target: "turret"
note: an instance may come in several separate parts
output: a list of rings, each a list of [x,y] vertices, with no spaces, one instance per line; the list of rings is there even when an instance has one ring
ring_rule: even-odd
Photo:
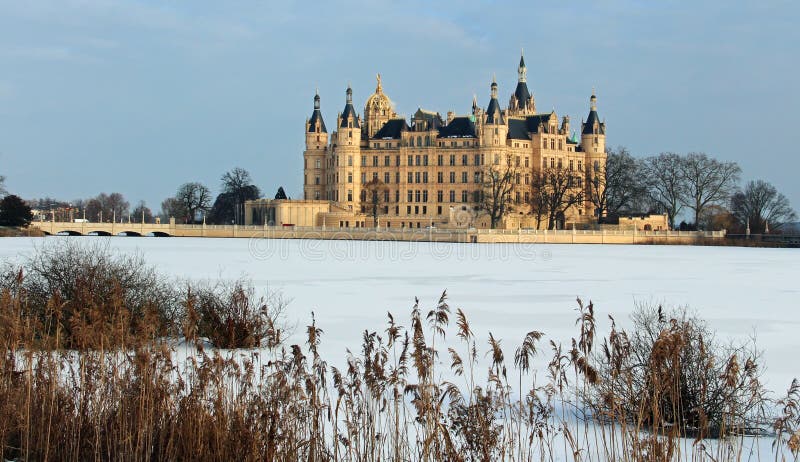
[[[524,59],[524,55],[521,54],[518,70],[518,82],[514,93],[511,95],[508,108],[509,115],[526,115],[535,113],[535,106],[534,99],[527,87],[527,70]]]
[[[337,119],[337,131],[334,141],[335,148],[336,168],[335,174],[338,178],[337,187],[332,199],[354,210],[358,210],[358,202],[361,186],[361,123],[352,103],[352,90],[349,84],[346,93],[346,104],[343,111]]]
[[[590,100],[590,111],[587,120],[581,125],[581,146],[584,152],[594,154],[605,153],[605,122],[601,122],[597,112],[597,99],[593,90]]]
[[[326,174],[325,156],[328,144],[328,134],[320,109],[320,97],[318,91],[314,97],[314,110],[311,117],[306,122],[305,138],[306,144],[306,149],[304,152],[304,198],[308,200],[318,200],[325,199],[325,186]]]
[[[482,135],[483,144],[487,146],[496,146],[505,145],[508,131],[505,114],[501,108],[497,98],[498,90],[498,86],[494,77],[490,87],[491,89],[491,98],[486,110],[484,117],[484,123],[482,127]]]

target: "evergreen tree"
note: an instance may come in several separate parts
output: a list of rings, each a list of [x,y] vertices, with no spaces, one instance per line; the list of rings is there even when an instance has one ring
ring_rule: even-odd
[[[27,227],[33,219],[31,208],[20,198],[15,195],[9,195],[0,200],[0,226]]]

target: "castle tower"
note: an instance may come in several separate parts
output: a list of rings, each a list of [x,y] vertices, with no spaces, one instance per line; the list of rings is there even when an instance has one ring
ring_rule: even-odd
[[[524,60],[524,55],[521,55],[518,70],[518,82],[514,93],[511,95],[508,108],[508,114],[513,116],[517,115],[521,116],[535,114],[535,107],[534,98],[527,88],[527,69]]]
[[[389,98],[383,93],[381,77],[380,74],[377,74],[377,84],[375,92],[367,99],[364,110],[365,129],[363,132],[367,139],[372,138],[383,126],[390,119],[396,117],[396,113],[393,110],[393,104]]]
[[[601,122],[597,112],[597,100],[594,89],[590,99],[590,110],[588,118],[581,126],[581,149],[585,154],[585,158],[584,162],[586,166],[587,177],[591,177],[598,174],[604,170],[607,156],[605,150],[605,122]],[[590,200],[584,203],[587,213],[597,217],[597,211],[592,208]]]
[[[482,132],[482,143],[484,146],[497,147],[505,146],[508,130],[505,113],[501,108],[497,98],[498,92],[498,86],[493,76],[491,87],[491,96],[489,104],[483,117]]]
[[[600,121],[597,111],[597,99],[593,90],[590,100],[590,111],[587,120],[581,125],[581,146],[584,152],[591,154],[605,154],[605,123]]]
[[[314,97],[314,110],[311,117],[306,120],[304,162],[304,199],[309,200],[321,200],[326,199],[325,194],[326,173],[325,156],[328,144],[328,134],[320,109],[320,97],[317,91]]]
[[[349,84],[346,93],[346,104],[343,111],[337,118],[337,131],[335,139],[336,176],[338,177],[337,187],[334,200],[356,212],[359,208],[359,198],[361,186],[361,152],[360,148],[361,138],[361,123],[352,103],[352,90]]]

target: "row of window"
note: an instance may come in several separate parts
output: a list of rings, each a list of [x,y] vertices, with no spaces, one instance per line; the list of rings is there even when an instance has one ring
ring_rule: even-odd
[[[415,144],[415,138],[411,138],[408,142],[404,140],[395,142],[390,141],[372,142],[372,148],[377,149],[387,149],[405,147],[431,147],[431,140],[429,135],[424,138],[417,136]],[[456,141],[457,140],[442,141],[438,141],[437,146],[440,147],[450,147],[454,148],[459,147],[473,147],[478,146],[478,141],[475,139]]]

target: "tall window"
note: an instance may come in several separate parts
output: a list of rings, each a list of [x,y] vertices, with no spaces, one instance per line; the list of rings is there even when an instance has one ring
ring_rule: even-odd
[[[449,193],[449,202],[454,203],[455,201],[455,191],[453,190],[452,189]]]
[[[465,170],[463,173],[462,171],[462,175],[461,182],[463,183],[467,183],[468,181],[468,174]]]
[[[455,183],[455,172],[450,171],[450,183]]]
[[[389,184],[390,182],[390,174],[389,172],[385,172],[384,177],[384,183]]]

